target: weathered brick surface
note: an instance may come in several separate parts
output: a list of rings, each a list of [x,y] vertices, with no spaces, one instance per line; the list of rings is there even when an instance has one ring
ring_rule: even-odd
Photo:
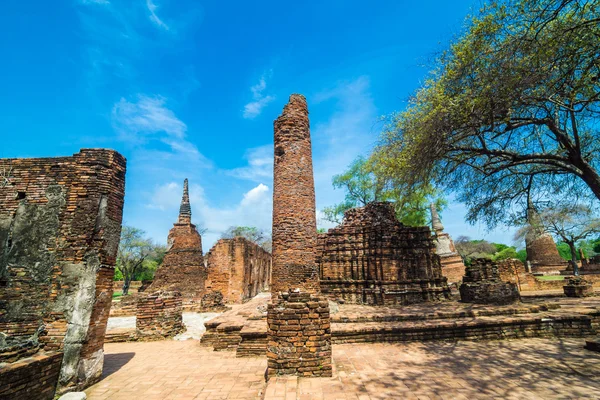
[[[220,292],[223,297],[223,301],[227,303],[240,303],[255,296],[269,287],[271,268],[271,254],[256,244],[242,237],[237,237],[232,239],[220,239],[207,254],[208,277],[206,286],[208,291]]]
[[[14,348],[27,349],[21,355],[31,354],[39,347],[49,351],[64,351],[60,381],[62,387],[82,387],[98,379],[101,373],[103,356],[103,338],[109,311],[116,253],[119,241],[124,197],[125,160],[119,153],[110,150],[84,149],[71,157],[0,160],[0,170],[4,174],[0,186],[0,331],[7,333],[6,346],[0,346],[0,359],[4,358],[3,354],[14,352]]]
[[[343,223],[318,237],[317,262],[320,268],[322,294],[334,299],[341,299],[350,303],[379,305],[406,304],[447,299],[449,295],[449,289],[443,276],[439,257],[434,253],[435,247],[428,227],[406,227],[397,220],[391,203],[371,203],[364,207],[352,209],[346,212]]]
[[[502,281],[496,263],[484,258],[472,259],[472,265],[467,267],[465,276],[459,289],[462,302],[471,303],[504,305],[520,301],[519,291],[516,284]]]
[[[5,366],[0,366],[0,399],[11,400],[49,400],[53,399],[60,371],[61,363],[63,356],[61,352],[42,352],[39,354]]]
[[[548,234],[543,234],[536,237],[528,237],[526,240],[527,261],[531,262],[531,268],[534,273],[540,272],[545,273],[553,272],[555,273],[566,269],[567,263],[559,254],[555,243],[552,237]]]
[[[563,287],[564,293],[567,297],[584,297],[593,296],[594,292],[593,286],[591,282],[580,276],[576,276],[568,279],[567,284]]]
[[[139,296],[137,305],[136,320],[136,334],[137,340],[160,340],[173,337],[185,330],[182,320],[182,296],[179,292],[173,291],[159,291],[153,293]]]
[[[169,232],[167,252],[160,267],[157,270],[153,281],[148,291],[164,290],[169,291],[179,291],[187,302],[200,304],[205,288],[205,283],[207,275],[207,270],[204,264],[201,237],[197,230],[195,225],[191,223],[191,211],[188,190],[188,183],[187,178],[184,182],[184,193],[182,199],[178,221]]]
[[[289,295],[283,295],[268,306],[268,340],[267,347],[268,369],[269,375],[295,374],[302,376],[332,376],[331,357],[331,330],[329,306],[326,298],[308,293],[289,293]]]
[[[328,302],[320,294],[318,267],[316,263],[316,218],[314,184],[308,111],[305,96],[293,94],[279,117],[274,123],[274,154],[273,237],[272,304],[268,309],[268,376],[286,374],[314,376],[331,376],[331,342],[329,308]]]

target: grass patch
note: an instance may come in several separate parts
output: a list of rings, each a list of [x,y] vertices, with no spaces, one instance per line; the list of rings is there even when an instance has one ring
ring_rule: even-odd
[[[118,298],[122,296],[122,291],[114,291],[112,297],[113,299]]]
[[[565,276],[559,275],[548,275],[544,276],[537,276],[536,278],[540,280],[547,281],[555,281],[564,280],[565,278]]]

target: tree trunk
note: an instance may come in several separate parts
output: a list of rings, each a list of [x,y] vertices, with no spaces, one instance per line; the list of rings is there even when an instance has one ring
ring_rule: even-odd
[[[569,246],[571,253],[571,262],[573,269],[573,274],[576,276],[580,275],[579,274],[579,268],[577,262],[577,254],[576,247],[574,242],[566,242]]]
[[[125,275],[124,278],[124,283],[122,289],[122,294],[123,296],[128,295],[128,291],[130,286],[131,278],[131,276],[127,275]]]
[[[581,179],[585,182],[592,191],[597,198],[600,199],[600,176],[596,170],[590,165],[586,161],[581,160],[581,162],[576,164],[577,167],[581,169],[582,173]]]

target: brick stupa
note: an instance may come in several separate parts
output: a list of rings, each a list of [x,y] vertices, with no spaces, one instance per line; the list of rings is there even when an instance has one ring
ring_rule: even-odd
[[[185,304],[194,303],[200,303],[200,298],[204,292],[207,273],[203,257],[201,237],[197,230],[195,225],[191,223],[191,211],[188,188],[188,180],[185,179],[178,220],[168,234],[167,251],[162,264],[156,272],[154,280],[148,291],[150,293],[158,290],[177,291],[181,292]]]
[[[317,239],[315,198],[308,110],[304,95],[292,94],[280,117],[274,123],[274,152],[273,231],[272,302],[268,309],[268,345],[267,349],[268,375],[328,376],[332,375],[330,317],[328,300],[320,294],[319,276],[316,260],[316,243]]]
[[[527,212],[528,223],[533,227],[527,234],[525,240],[526,246],[527,260],[530,264],[532,273],[555,274],[560,274],[560,271],[565,270],[568,264],[560,255],[556,245],[551,235],[546,232],[542,227],[539,215],[531,202],[529,202]]]

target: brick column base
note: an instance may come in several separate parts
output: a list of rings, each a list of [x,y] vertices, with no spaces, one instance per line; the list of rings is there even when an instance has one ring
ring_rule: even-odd
[[[329,304],[326,298],[308,293],[281,293],[268,307],[268,344],[267,348],[268,368],[268,376],[285,375],[292,375],[314,377],[332,377],[331,350],[331,334]]]

